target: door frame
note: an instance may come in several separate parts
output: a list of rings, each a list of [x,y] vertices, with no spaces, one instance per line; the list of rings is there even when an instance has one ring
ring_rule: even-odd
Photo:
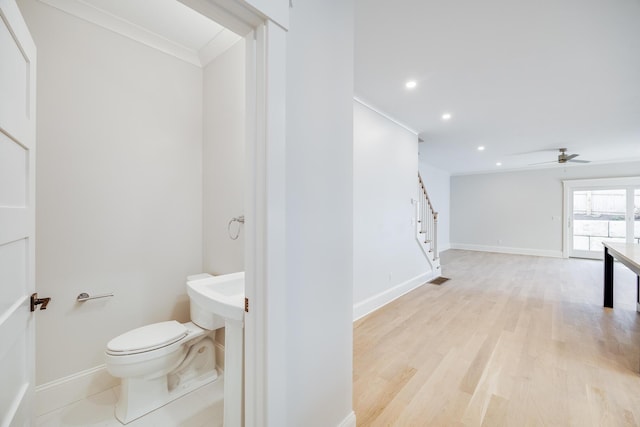
[[[573,209],[573,192],[577,190],[592,190],[623,189],[628,190],[636,188],[640,188],[640,175],[633,177],[600,178],[594,179],[563,180],[563,211],[562,236],[563,258],[567,258],[570,256],[572,244],[572,237],[573,221],[572,217]],[[633,229],[633,217],[629,218],[628,215],[625,219],[628,234],[630,228]],[[627,196],[627,213],[629,209],[629,199]],[[597,259],[602,259],[602,253],[600,255]]]
[[[249,309],[245,314],[244,332],[244,426],[251,427],[286,425],[285,375],[286,371],[284,326],[286,309],[285,266],[285,192],[286,82],[286,30],[241,0],[177,0],[245,38],[246,60],[246,109],[247,115],[245,144],[246,174],[245,203],[245,293]]]

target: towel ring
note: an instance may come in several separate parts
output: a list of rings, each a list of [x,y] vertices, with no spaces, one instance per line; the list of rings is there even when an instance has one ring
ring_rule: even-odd
[[[244,219],[244,215],[240,215],[242,216],[235,217],[230,220],[228,224],[228,234],[231,240],[237,240],[239,236],[241,227],[241,224],[244,224],[245,220]],[[234,232],[233,234],[231,229],[234,222],[238,224],[237,229],[235,233]]]

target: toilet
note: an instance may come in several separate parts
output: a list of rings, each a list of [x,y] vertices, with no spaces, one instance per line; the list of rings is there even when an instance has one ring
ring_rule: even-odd
[[[192,322],[182,323],[172,320],[144,326],[125,333],[109,341],[105,353],[105,362],[107,370],[111,375],[121,379],[121,391],[115,410],[115,416],[121,423],[126,424],[200,387],[217,379],[218,375],[216,368],[215,349],[213,337],[213,330],[225,325],[211,323],[205,324],[206,330]]]

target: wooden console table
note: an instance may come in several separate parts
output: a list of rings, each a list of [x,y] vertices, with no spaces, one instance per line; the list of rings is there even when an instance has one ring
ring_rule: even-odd
[[[631,270],[637,275],[637,303],[636,307],[640,309],[640,245],[636,244],[617,243],[603,242],[604,250],[604,307],[608,307],[613,308],[613,281],[614,273],[613,260],[616,259]]]

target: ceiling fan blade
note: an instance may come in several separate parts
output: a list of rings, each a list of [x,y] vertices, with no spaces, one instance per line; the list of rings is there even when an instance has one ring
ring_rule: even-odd
[[[568,161],[574,163],[589,163],[592,161],[584,160],[573,160],[569,159]]]
[[[576,157],[580,156],[578,155],[580,154],[570,154],[572,155],[567,155],[565,159],[565,161],[570,161]]]
[[[556,161],[545,161],[547,162],[542,162],[530,164],[527,166],[532,166],[539,165],[548,164],[559,163]]]
[[[528,151],[513,153],[514,156],[531,154],[545,152],[558,152],[559,149],[557,148],[546,148],[544,149],[540,149],[536,150]]]

